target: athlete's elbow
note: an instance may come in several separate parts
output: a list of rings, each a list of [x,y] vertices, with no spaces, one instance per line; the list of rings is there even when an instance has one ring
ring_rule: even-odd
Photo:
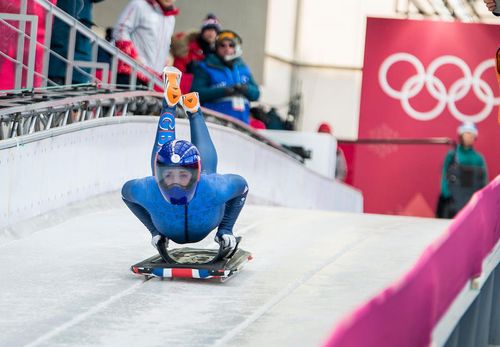
[[[133,189],[135,185],[135,183],[134,185],[135,180],[130,180],[125,183],[122,188],[121,191],[122,198],[126,200],[131,201],[133,200]]]
[[[242,193],[247,193],[249,189],[248,187],[248,183],[247,183],[246,179],[241,176],[237,175],[235,175],[237,184]]]

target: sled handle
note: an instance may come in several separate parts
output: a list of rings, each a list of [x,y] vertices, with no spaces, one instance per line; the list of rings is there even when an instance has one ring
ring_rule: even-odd
[[[241,241],[242,237],[238,236],[236,239],[236,245],[233,251],[230,254],[227,250],[224,251],[222,246],[219,247],[218,253],[214,258],[204,264],[212,264],[221,261],[227,261],[237,252],[238,246]],[[162,258],[166,263],[175,264],[181,264],[176,261],[169,255],[168,250],[166,244],[166,239],[162,236],[158,242],[157,247],[159,253]]]
[[[222,245],[220,245],[218,254],[210,261],[207,263],[214,263],[223,260],[229,260],[236,252],[238,248],[238,246],[241,241],[242,237],[238,236],[237,238],[236,236],[236,245],[234,249],[230,254],[228,250],[224,251]]]
[[[157,248],[160,255],[163,259],[165,262],[170,263],[176,264],[179,262],[177,262],[169,256],[166,244],[166,238],[162,236],[161,237],[159,241],[158,240]]]

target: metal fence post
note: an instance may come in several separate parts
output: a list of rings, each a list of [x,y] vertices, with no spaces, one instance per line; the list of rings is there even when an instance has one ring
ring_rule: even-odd
[[[500,265],[497,265],[496,270],[492,272],[493,280],[493,295],[490,320],[489,340],[489,344],[494,345],[500,345]]]
[[[73,70],[73,68],[72,63],[74,59],[74,55],[76,39],[76,25],[71,25],[70,28],[68,43],[67,56],[67,60],[68,60],[66,68],[66,75],[65,84],[68,85],[72,84]],[[76,23],[76,18],[75,21]]]
[[[26,84],[26,88],[31,89],[33,88],[34,81],[35,67],[36,48],[37,40],[38,17],[32,16],[31,24],[30,37],[30,41],[28,55],[28,68]]]
[[[44,47],[45,45],[44,51],[43,68],[42,73],[45,78],[42,81],[42,87],[46,87],[48,80],[49,63],[50,57],[50,48],[52,35],[53,17],[53,12],[51,7],[47,12],[45,18],[45,34]]]
[[[24,45],[24,34],[26,26],[26,22],[23,20],[19,20],[19,31],[18,36],[17,49],[16,60],[17,60],[15,76],[15,88],[20,90],[22,83],[23,69]],[[27,0],[20,0],[20,10],[19,14],[22,16],[26,16],[27,12]]]

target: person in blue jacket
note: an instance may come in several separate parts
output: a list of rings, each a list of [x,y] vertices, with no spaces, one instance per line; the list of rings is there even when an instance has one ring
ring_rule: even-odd
[[[203,61],[198,64],[194,70],[194,75],[191,90],[199,93],[201,103],[205,107],[222,113],[231,116],[249,124],[250,102],[258,100],[260,93],[259,89],[254,80],[249,68],[244,62],[241,57],[242,51],[241,45],[242,41],[239,35],[232,31],[228,30],[223,30],[218,34],[215,44],[215,54],[209,54]]]
[[[92,16],[93,4],[104,1],[105,0],[58,0],[56,6],[75,18],[90,29],[93,25]],[[51,50],[65,58],[68,57],[70,26],[58,18],[54,17],[51,40]],[[75,38],[74,56],[73,61],[84,61],[88,62],[92,60],[92,49],[90,40],[85,36],[77,32]],[[51,53],[49,64],[48,78],[55,83],[61,85],[65,85],[66,69],[66,63],[55,55]],[[89,68],[79,68],[87,73],[85,74],[74,68],[71,83],[77,84],[84,83],[89,83],[92,79]]]
[[[225,254],[231,254],[236,245],[236,239],[233,233],[233,227],[244,205],[248,191],[247,181],[242,177],[234,174],[217,174],[217,154],[200,109],[198,94],[194,92],[181,96],[179,85],[181,73],[174,67],[165,67],[164,72],[165,93],[163,105],[151,158],[152,176],[126,182],[122,189],[123,201],[151,233],[153,246],[157,247],[163,236],[168,244],[169,239],[179,244],[192,243],[202,240],[213,230],[217,228],[215,240],[225,250]],[[190,126],[191,141],[175,139],[175,113],[177,103],[181,103],[188,117]]]

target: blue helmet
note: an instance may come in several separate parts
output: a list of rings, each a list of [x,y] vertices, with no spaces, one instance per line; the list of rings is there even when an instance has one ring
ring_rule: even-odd
[[[182,140],[172,140],[165,143],[156,155],[155,166],[155,177],[162,195],[169,203],[177,205],[185,205],[193,198],[200,177],[201,165],[201,158],[198,150],[193,144],[188,141]]]

